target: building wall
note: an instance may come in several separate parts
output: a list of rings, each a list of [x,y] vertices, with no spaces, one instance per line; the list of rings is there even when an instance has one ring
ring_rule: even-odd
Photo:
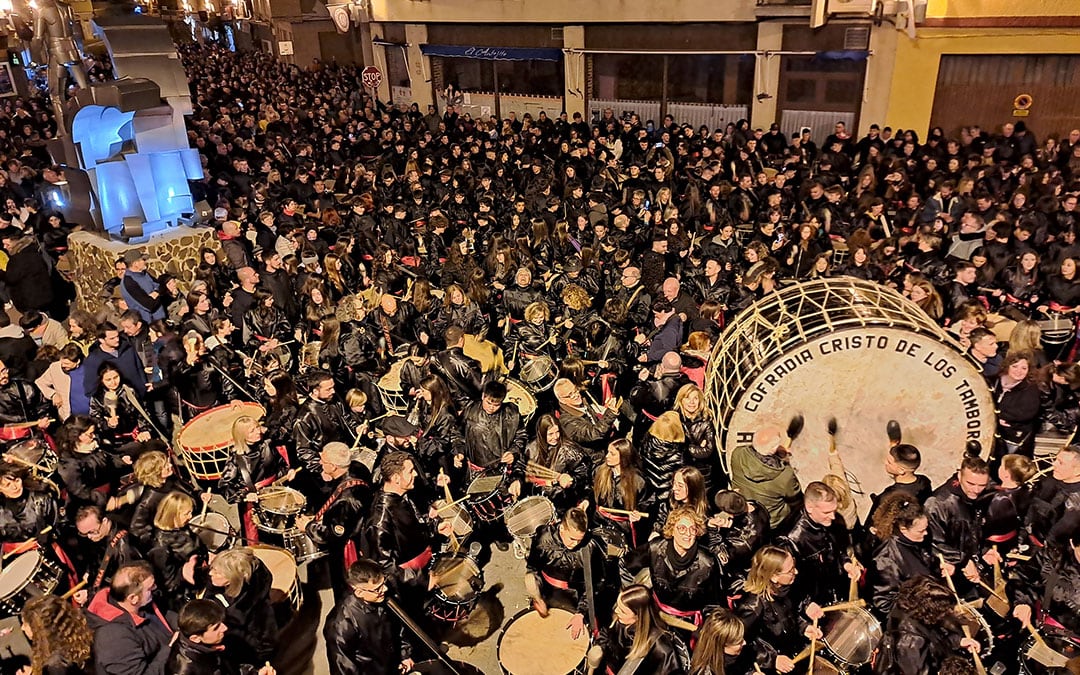
[[[919,27],[917,39],[913,41],[903,34],[897,41],[888,106],[884,121],[895,128],[914,129],[924,135],[929,127],[941,58],[945,54],[1080,54],[1080,31],[1064,31],[1060,28],[925,28]]]
[[[639,23],[658,24],[665,23],[754,21],[756,3],[752,0],[681,0],[657,3],[653,0],[547,0],[541,2],[528,2],[524,0],[440,0],[427,2],[392,0],[371,0],[373,21],[416,23],[552,23],[557,25],[584,23]]]

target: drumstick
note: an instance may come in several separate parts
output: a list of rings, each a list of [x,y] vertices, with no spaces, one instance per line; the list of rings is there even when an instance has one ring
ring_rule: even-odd
[[[24,466],[45,474],[52,473],[49,469],[38,464],[29,461],[10,453],[4,453],[2,456],[3,460],[6,461]]]
[[[801,651],[801,652],[791,659],[793,663],[797,663],[801,661],[806,659],[811,653],[811,647],[818,642],[814,639],[811,643],[811,646],[808,646]]]
[[[26,429],[38,426],[40,419],[35,421],[30,421],[3,425],[0,428],[9,429]],[[44,418],[50,423],[55,422],[55,419],[51,418]]]
[[[1030,561],[1033,557],[1014,552],[1009,552],[1006,556],[1006,558],[1020,561],[1025,562]]]
[[[823,612],[844,611],[850,609],[854,609],[861,608],[866,606],[866,601],[862,599],[851,601],[849,601],[838,603],[821,608]]]
[[[440,513],[467,500],[469,495],[467,495],[459,499],[448,503],[436,508],[436,512]]]
[[[810,647],[809,660],[807,675],[813,675],[815,664],[815,655],[817,644],[817,640],[812,638]],[[819,620],[818,618],[814,618],[812,625],[813,629],[817,629]]]
[[[1005,602],[1008,602],[1007,598],[998,593],[996,590],[987,584],[981,579],[980,579],[978,583],[985,590],[989,592],[992,596],[997,598]]]
[[[691,622],[661,612],[660,615],[661,620],[666,624],[671,627],[693,632],[698,631],[698,626]]]
[[[19,544],[12,550],[2,556],[1,560],[5,561],[11,557],[25,552],[37,543],[37,537],[33,537]],[[39,536],[46,534],[54,528],[50,525],[43,529],[39,534]]]
[[[207,498],[202,500],[202,507],[200,512],[200,516],[203,517],[205,516],[208,510],[209,503],[212,496],[212,491],[208,489],[205,494]]]
[[[986,670],[979,654],[973,650],[969,650],[973,658],[978,675],[986,675]],[[946,576],[946,581],[949,588],[952,592],[957,602],[957,608],[964,607],[956,591],[955,586],[951,577]],[[965,623],[961,624],[963,633],[966,638],[972,638],[971,628]],[[943,570],[945,568],[946,560],[942,554],[938,552],[938,557]]]
[[[270,486],[280,486],[291,481],[288,475],[280,477],[274,481]],[[302,471],[303,471],[303,467],[298,467],[295,471],[294,476]]]
[[[648,516],[649,514],[638,511],[632,511],[608,507],[597,506],[598,510],[599,510],[616,515],[623,515],[627,516],[636,515],[643,518]]]
[[[1035,625],[1029,622],[1026,627],[1031,634],[1037,643],[1044,647],[1048,647],[1044,639],[1039,632],[1035,626]]]
[[[87,585],[88,581],[86,578],[82,580],[68,591],[61,596],[60,596],[62,600],[66,600],[72,597],[80,590]]]

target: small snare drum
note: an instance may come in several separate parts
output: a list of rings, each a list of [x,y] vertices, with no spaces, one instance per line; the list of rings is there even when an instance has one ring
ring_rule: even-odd
[[[63,574],[60,566],[42,555],[41,551],[33,550],[18,555],[0,571],[0,613],[13,617],[20,613],[27,601],[40,596],[50,594],[58,587]]]

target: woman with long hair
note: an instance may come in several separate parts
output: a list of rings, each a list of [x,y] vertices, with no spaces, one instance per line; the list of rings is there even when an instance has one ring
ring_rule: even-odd
[[[633,584],[623,589],[619,594],[614,607],[614,622],[609,628],[602,628],[597,643],[603,649],[604,659],[602,664],[611,672],[619,672],[626,663],[633,660],[640,661],[634,672],[653,675],[680,675],[684,672],[679,653],[685,647],[679,643],[679,638],[668,631],[652,601],[651,591],[643,585]]]
[[[288,451],[288,455],[292,460],[295,448],[293,437],[293,427],[300,411],[299,394],[292,376],[286,371],[281,370],[266,375],[262,380],[262,391],[261,402],[266,412],[263,422],[270,445],[274,447],[284,446]]]
[[[77,606],[55,595],[44,595],[29,600],[20,614],[22,631],[31,644],[31,675],[81,675],[92,671],[90,665],[94,634],[87,624],[86,616]]]
[[[716,445],[716,437],[710,413],[706,406],[704,393],[698,385],[688,384],[679,389],[675,399],[674,410],[679,414],[686,437],[687,447],[690,458],[690,464],[699,471],[704,479],[705,491],[710,495],[727,486],[727,480],[719,461],[719,455]]]
[[[557,478],[551,480],[541,477],[528,478],[540,494],[551,499],[557,510],[562,511],[579,503],[581,499],[585,498],[590,480],[590,464],[584,449],[566,437],[557,418],[551,414],[544,414],[538,420],[536,426],[536,436],[526,449],[528,461],[539,465],[556,474]]]
[[[867,584],[870,591],[870,610],[882,620],[891,611],[903,582],[917,575],[938,575],[940,567],[931,545],[931,537],[928,531],[929,521],[925,510],[911,494],[904,491],[896,491],[886,495],[875,512],[872,524],[872,531],[879,543],[873,553],[867,572]]]
[[[660,533],[665,525],[668,514],[673,510],[680,507],[689,507],[704,518],[708,518],[708,500],[704,478],[698,469],[692,466],[682,466],[675,471],[671,480],[671,489],[668,499],[659,502],[653,532]]]
[[[467,334],[480,335],[485,333],[487,328],[487,321],[483,315],[479,306],[468,298],[463,287],[455,283],[446,288],[443,301],[433,326],[436,335],[442,335],[448,327],[455,325],[460,326]]]
[[[640,451],[644,475],[651,491],[659,501],[666,501],[671,491],[672,479],[676,470],[687,463],[688,455],[686,444],[686,435],[678,412],[668,411],[661,414],[649,427]]]
[[[144,547],[150,544],[153,533],[153,519],[160,501],[167,495],[173,492],[191,493],[191,489],[182,482],[176,474],[175,467],[164,451],[154,449],[143,452],[133,464],[133,474],[136,486],[131,492],[135,505],[129,529]],[[209,498],[204,492],[201,496],[204,500]]]
[[[252,505],[258,498],[258,491],[283,477],[287,483],[295,477],[296,471],[287,467],[284,457],[264,436],[265,430],[259,421],[245,414],[234,421],[231,430],[233,448],[222,471],[219,486],[221,493],[229,503],[240,505],[241,516],[244,523],[245,535],[248,539],[257,540],[258,534],[251,517]]]
[[[182,318],[181,328],[182,332],[195,331],[207,338],[213,334],[213,321],[218,315],[218,310],[212,306],[211,298],[205,290],[192,290],[187,296],[186,300],[188,309]]]
[[[1018,545],[1022,525],[1032,502],[1031,487],[1029,483],[1036,474],[1035,462],[1030,458],[1019,454],[1006,454],[1001,460],[997,475],[999,483],[992,488],[982,531],[984,538],[996,546],[1003,557]]]
[[[1034,440],[1041,399],[1040,389],[1035,380],[1034,358],[1029,351],[1010,351],[1003,360],[998,378],[994,384],[992,390],[997,409],[998,422],[991,469],[995,470],[1000,459],[1004,454],[1015,452],[1031,457],[1034,450]]]
[[[129,470],[131,458],[119,454],[101,446],[96,430],[98,426],[94,419],[81,415],[75,415],[66,422],[57,434],[57,446],[60,456],[58,472],[68,493],[68,510],[73,514],[81,505],[94,504],[105,510],[114,510],[121,505],[116,493],[121,479]],[[107,490],[98,489],[108,485]]]
[[[141,416],[133,401],[137,400],[135,394],[116,365],[110,362],[105,362],[98,368],[98,386],[90,402],[90,415],[101,432],[101,439],[108,448],[117,450],[128,444],[149,440],[150,434],[146,431],[147,423]]]
[[[201,583],[208,558],[208,553],[205,544],[188,526],[194,514],[195,502],[189,495],[181,492],[171,492],[158,503],[153,522],[152,546],[148,552],[148,559],[154,568],[163,600],[169,609],[178,610]]]
[[[721,608],[708,614],[698,633],[689,669],[689,675],[748,675],[759,672],[755,659],[755,650],[745,641],[745,628],[741,620],[728,610]]]
[[[931,282],[924,278],[919,278],[912,283],[909,294],[910,299],[924,311],[934,322],[941,323],[944,319],[944,306],[940,295]]]
[[[426,376],[420,381],[410,418],[419,428],[421,433],[416,445],[418,458],[429,475],[437,475],[440,468],[449,474],[453,472],[453,455],[464,443],[462,431],[448,386],[440,375],[431,374]]]
[[[646,482],[637,467],[632,443],[624,438],[612,441],[608,446],[603,461],[594,471],[592,495],[602,527],[610,526],[622,532],[626,541],[634,548],[644,541],[643,533],[637,524],[640,518],[636,513],[649,513],[652,501]],[[629,516],[623,513],[613,513],[607,509],[631,512]]]
[[[1038,322],[1031,319],[1024,319],[1017,322],[1010,333],[1006,351],[1006,355],[1015,352],[1025,352],[1030,353],[1033,359],[1030,364],[1033,371],[1041,370],[1050,363],[1042,347],[1042,331]]]
[[[954,594],[946,587],[931,577],[923,575],[908,579],[901,586],[883,629],[884,634],[878,654],[879,663],[875,663],[875,671],[903,675],[926,675],[937,672],[946,659],[966,649],[977,651],[980,645],[972,638],[964,636]]]
[[[806,617],[799,615],[795,598],[790,597],[789,593],[798,573],[794,557],[787,550],[767,544],[754,554],[744,587],[744,594],[734,611],[746,627],[747,641],[753,643],[766,670],[774,668],[785,674],[793,669],[792,656],[802,649],[808,639],[822,639],[821,631],[809,624],[815,617],[819,619],[824,616],[817,603],[810,603],[806,609]]]

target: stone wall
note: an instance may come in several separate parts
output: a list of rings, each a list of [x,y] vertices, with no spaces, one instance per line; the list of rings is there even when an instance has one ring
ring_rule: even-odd
[[[220,251],[213,228],[201,228],[179,227],[152,237],[149,242],[137,246],[105,238],[99,234],[87,232],[76,232],[69,236],[69,256],[72,267],[72,275],[77,291],[77,307],[95,314],[102,306],[99,293],[104,283],[114,275],[113,263],[132,247],[145,251],[149,258],[149,270],[155,277],[167,272],[180,279],[182,288],[186,289],[194,279],[199,262],[199,252],[202,247],[209,247]]]

